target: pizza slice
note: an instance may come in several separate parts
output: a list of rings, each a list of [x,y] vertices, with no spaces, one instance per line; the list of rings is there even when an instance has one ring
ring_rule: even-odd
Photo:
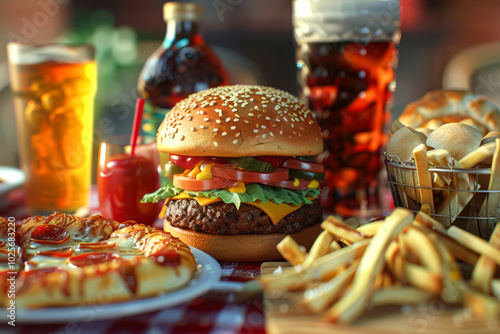
[[[88,218],[80,218],[65,214],[54,214],[48,217],[33,217],[23,221],[20,227],[21,246],[26,250],[26,262],[17,282],[16,302],[19,307],[30,308],[77,305],[102,304],[151,296],[177,289],[187,284],[195,271],[195,260],[188,246],[167,232],[131,221],[121,223],[95,215]]]
[[[0,217],[0,305],[4,305],[8,306],[15,296],[15,280],[23,265],[24,254],[19,244],[19,239],[18,226],[15,221],[10,221],[6,218]]]

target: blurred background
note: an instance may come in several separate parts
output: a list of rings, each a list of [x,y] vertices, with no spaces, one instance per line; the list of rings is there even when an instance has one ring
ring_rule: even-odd
[[[148,56],[161,44],[165,34],[162,9],[163,0],[1,0],[0,5],[0,144],[0,165],[18,166],[18,158],[13,107],[9,84],[5,45],[10,41],[41,43],[46,42],[91,43],[96,46],[99,77],[96,104],[96,126],[102,118],[110,118],[113,122],[97,132],[96,143],[104,136],[130,133],[139,72]],[[401,42],[399,46],[399,63],[396,74],[397,87],[394,99],[393,117],[397,117],[407,103],[420,97],[427,91],[442,88],[443,76],[449,87],[467,87],[497,99],[500,89],[500,72],[494,62],[500,63],[500,47],[490,43],[500,42],[500,0],[401,0]],[[215,50],[229,70],[232,83],[255,83],[272,86],[296,93],[295,45],[292,27],[292,0],[193,0],[204,5],[203,31],[205,39]],[[482,47],[486,44],[489,50],[486,59]],[[459,76],[461,67],[465,69],[464,75]],[[480,57],[475,63],[470,57]]]

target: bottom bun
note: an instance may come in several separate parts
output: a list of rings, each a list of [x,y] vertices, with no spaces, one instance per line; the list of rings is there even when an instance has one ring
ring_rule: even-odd
[[[164,224],[164,229],[190,246],[194,247],[207,253],[220,261],[259,261],[278,260],[283,258],[276,248],[277,244],[288,234],[274,234],[258,235],[254,234],[244,235],[218,235],[196,232],[171,226],[169,222],[165,219]],[[291,235],[298,244],[304,246],[307,250],[311,247],[315,240],[322,230],[320,222]]]

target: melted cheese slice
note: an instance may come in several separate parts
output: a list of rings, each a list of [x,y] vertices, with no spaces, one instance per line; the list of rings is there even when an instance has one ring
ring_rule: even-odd
[[[271,201],[265,203],[259,199],[254,202],[244,202],[244,203],[258,208],[267,214],[270,218],[273,224],[275,225],[282,219],[289,214],[301,208],[304,204],[297,205],[293,204],[289,204],[283,203],[279,205]],[[163,218],[165,214],[166,208],[170,200],[185,199],[195,199],[201,207],[213,203],[223,201],[219,198],[215,199],[202,197],[191,197],[183,192],[178,195],[171,197],[166,200],[164,205],[160,213],[159,217]]]

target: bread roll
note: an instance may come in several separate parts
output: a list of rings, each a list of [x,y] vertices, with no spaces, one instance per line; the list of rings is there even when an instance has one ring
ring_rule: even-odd
[[[422,127],[433,130],[444,124],[455,122],[462,122],[478,129],[484,135],[491,131],[500,131],[500,112],[498,107],[485,96],[476,95],[470,92],[462,90],[436,90],[428,93],[420,99],[408,104],[399,119],[404,125],[416,128]]]
[[[461,123],[449,123],[441,126],[432,132],[427,138],[426,145],[435,149],[439,149],[439,148],[447,150],[455,160],[459,160],[474,150],[478,148],[481,142],[482,138],[481,132],[472,126]]]
[[[421,144],[425,144],[427,139],[424,134],[413,129],[409,127],[403,127],[395,132],[388,143],[387,150],[388,159],[390,160],[390,155],[394,155],[398,157],[401,161],[405,162],[409,162],[413,157],[413,149]]]

